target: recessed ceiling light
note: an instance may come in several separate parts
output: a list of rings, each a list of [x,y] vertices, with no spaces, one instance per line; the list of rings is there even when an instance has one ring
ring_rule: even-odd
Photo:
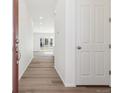
[[[43,19],[43,17],[40,17],[40,19]]]
[[[56,10],[54,10],[54,13],[56,13]]]
[[[40,23],[41,26],[43,23]]]
[[[34,24],[32,20],[32,22],[32,27]]]

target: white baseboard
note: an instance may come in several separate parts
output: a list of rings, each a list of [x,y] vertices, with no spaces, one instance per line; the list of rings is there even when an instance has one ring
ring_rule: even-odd
[[[33,56],[32,57],[28,63],[23,71],[19,76],[19,80],[20,80],[26,70],[31,62],[32,62]],[[18,68],[19,68],[19,67],[18,66]]]
[[[64,77],[61,76],[60,72],[56,66],[54,64],[54,67],[56,71],[63,83],[65,85]]]
[[[65,87],[76,87],[76,85],[74,84],[70,84],[66,83],[64,79],[61,75],[59,71],[55,65],[54,67],[55,69],[62,81]]]
[[[65,83],[65,85],[64,83],[65,87],[76,87],[76,85],[75,84],[71,84]]]

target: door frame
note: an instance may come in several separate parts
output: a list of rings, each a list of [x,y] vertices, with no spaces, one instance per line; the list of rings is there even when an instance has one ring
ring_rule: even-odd
[[[17,51],[18,45],[17,47],[18,43],[19,43],[17,37],[18,39],[18,35],[19,29],[18,31],[19,26],[18,21],[19,16],[17,15],[19,14],[18,11],[19,11],[18,8],[18,1],[20,0],[13,0],[13,42],[12,46],[13,50],[12,48],[13,55],[11,56],[13,56],[12,65],[13,66],[12,69],[13,67],[12,73],[13,71],[12,80],[13,78],[12,83],[12,93],[18,93],[18,81],[19,83],[18,78],[18,49]]]

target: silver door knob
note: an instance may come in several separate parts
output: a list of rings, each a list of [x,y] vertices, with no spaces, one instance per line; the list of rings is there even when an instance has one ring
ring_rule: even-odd
[[[77,49],[80,50],[83,48],[80,46],[78,46]]]

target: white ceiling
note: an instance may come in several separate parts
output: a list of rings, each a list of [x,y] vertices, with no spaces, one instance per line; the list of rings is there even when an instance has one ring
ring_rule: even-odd
[[[39,26],[40,28],[41,24],[39,23],[42,23],[42,25],[51,25],[49,24],[54,22],[52,22],[54,19],[54,12],[56,7],[57,1],[58,0],[26,0],[28,11],[29,9],[29,15],[30,13],[33,23],[33,25],[38,27]],[[40,19],[40,17],[43,17],[43,19]]]

